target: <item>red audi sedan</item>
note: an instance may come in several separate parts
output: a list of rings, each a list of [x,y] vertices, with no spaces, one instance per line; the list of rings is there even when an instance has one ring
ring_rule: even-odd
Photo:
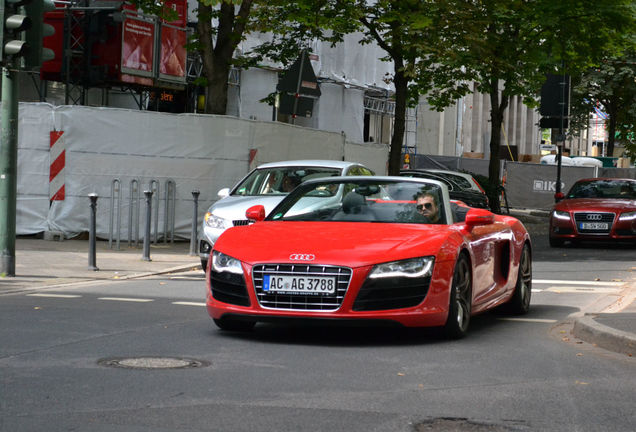
[[[566,195],[554,207],[550,215],[549,236],[550,247],[560,247],[567,240],[575,243],[579,241],[613,241],[624,240],[636,244],[636,180],[630,179],[604,178],[592,178],[578,180]]]

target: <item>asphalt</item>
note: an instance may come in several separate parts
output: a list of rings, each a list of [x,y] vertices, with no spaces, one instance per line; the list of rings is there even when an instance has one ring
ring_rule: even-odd
[[[0,296],[25,292],[69,287],[105,281],[130,280],[154,275],[192,271],[202,271],[198,255],[190,255],[190,242],[159,243],[151,245],[149,254],[150,260],[144,260],[142,246],[130,247],[122,242],[118,251],[114,242],[110,248],[108,241],[98,241],[96,249],[96,265],[98,270],[89,269],[89,244],[87,240],[46,240],[34,237],[21,237],[16,240],[15,266],[16,276],[0,275]],[[599,313],[589,313],[574,317],[573,336],[584,341],[607,350],[631,356],[636,354],[636,282],[619,301]],[[522,211],[513,214],[523,221],[531,233],[535,224],[537,229],[545,224],[544,214],[534,214]]]

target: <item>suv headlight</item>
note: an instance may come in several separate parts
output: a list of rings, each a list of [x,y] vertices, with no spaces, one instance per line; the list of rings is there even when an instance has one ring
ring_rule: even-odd
[[[378,278],[399,277],[404,277],[413,278],[431,276],[434,262],[434,257],[430,256],[428,257],[420,257],[411,259],[389,262],[375,265],[368,277],[372,279]]]
[[[629,212],[623,213],[619,216],[619,220],[622,221],[631,221],[636,220],[636,211],[632,211],[634,212]]]
[[[570,221],[570,214],[567,212],[555,210],[554,212],[553,210],[553,217],[556,219],[565,220]]]
[[[224,230],[227,227],[226,224],[228,221],[225,219],[215,215],[210,212],[206,212],[204,219],[206,226],[213,228]]]
[[[211,266],[213,271],[220,272],[226,272],[243,275],[243,271],[240,260],[224,254],[215,250],[212,254],[212,261]]]

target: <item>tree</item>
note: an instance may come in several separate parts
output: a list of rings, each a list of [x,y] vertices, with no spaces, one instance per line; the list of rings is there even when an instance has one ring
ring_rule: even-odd
[[[431,74],[433,87],[427,88],[429,101],[434,105],[443,106],[448,101],[447,92],[457,90],[457,84],[445,87],[449,73],[463,80],[474,81],[477,92],[489,94],[491,104],[491,126],[489,176],[490,184],[499,185],[501,130],[505,111],[512,96],[521,96],[528,105],[536,106],[536,99],[547,73],[575,73],[596,63],[599,53],[612,52],[615,42],[634,29],[634,4],[629,0],[566,0],[558,2],[551,0],[496,0],[484,1],[448,0],[439,14],[440,19],[435,26],[438,42],[420,67],[424,69],[420,74]],[[497,188],[490,188],[489,200],[493,211],[500,212]]]
[[[580,108],[576,111],[588,114],[594,110],[597,103],[609,115],[607,154],[611,156],[613,152],[616,136],[620,136],[627,148],[635,150],[634,145],[633,133],[636,122],[636,50],[633,45],[626,52],[607,56],[598,65],[585,71],[577,80],[577,84],[573,86],[573,103]]]

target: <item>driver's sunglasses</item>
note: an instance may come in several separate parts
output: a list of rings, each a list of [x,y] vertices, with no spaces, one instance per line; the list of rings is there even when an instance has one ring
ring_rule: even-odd
[[[418,204],[416,207],[416,208],[418,211],[422,211],[425,207],[428,210],[432,210],[433,206],[432,203],[426,203],[424,204]]]

